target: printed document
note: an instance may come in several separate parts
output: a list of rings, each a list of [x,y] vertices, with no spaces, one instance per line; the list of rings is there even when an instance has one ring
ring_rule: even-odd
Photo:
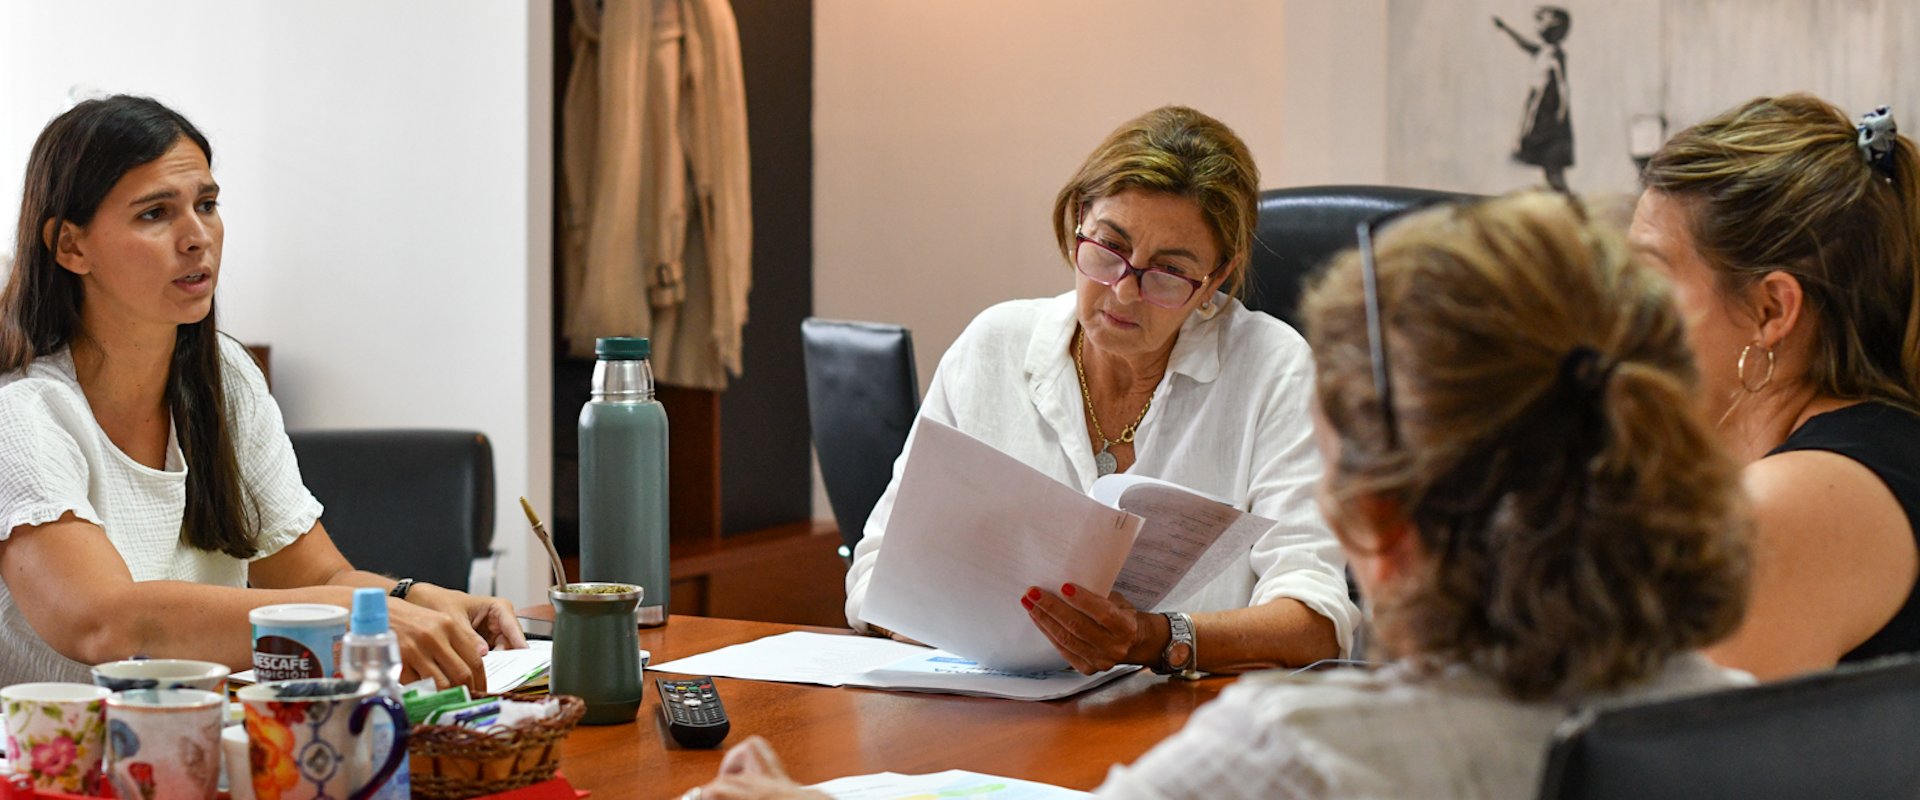
[[[1115,474],[1096,479],[1089,492],[1093,499],[1143,518],[1143,525],[1114,586],[1135,608],[1146,610],[1170,610],[1216,578],[1252,547],[1254,540],[1275,525],[1275,521],[1236,509],[1226,502],[1165,481],[1133,475]]]
[[[1080,693],[1137,670],[1136,666],[1120,666],[1088,677],[1071,671],[1012,673],[984,667],[975,662],[938,650],[882,638],[796,631],[771,636],[652,666],[655,671],[705,676],[891,690],[946,693],[1026,700],[1052,700]]]
[[[834,686],[842,685],[844,676],[861,672],[926,652],[927,648],[879,637],[828,634],[793,631],[721,648],[701,654],[650,666],[651,670],[681,674]]]
[[[879,551],[861,615],[866,622],[996,668],[1019,674],[1063,669],[1067,663],[1034,624],[1018,600],[1030,585],[1052,590],[1069,581],[1103,595],[1117,588],[1137,609],[1154,610],[1175,605],[1224,571],[1275,523],[1169,482],[1115,474],[1099,479],[1087,495],[954,428],[922,418],[906,462],[886,536],[886,546]]]
[[[1139,665],[1120,665],[1090,676],[1069,670],[1034,672],[1012,672],[991,668],[943,651],[917,648],[920,653],[843,678],[843,685],[901,691],[929,692],[1042,701],[1063,698],[1101,685],[1139,669]]]

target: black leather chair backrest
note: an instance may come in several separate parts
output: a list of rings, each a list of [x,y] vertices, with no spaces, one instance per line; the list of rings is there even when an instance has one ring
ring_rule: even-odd
[[[1407,207],[1445,200],[1468,199],[1476,196],[1431,190],[1380,186],[1314,186],[1268,190],[1260,194],[1257,230],[1250,261],[1248,307],[1274,315],[1297,328],[1301,327],[1297,306],[1306,279],[1340,251],[1355,246],[1355,227],[1365,220]]]
[[[918,388],[910,331],[893,325],[808,318],[801,323],[811,429],[825,488],[848,556],[862,537],[866,520],[890,480],[894,462],[902,450],[919,405]]]
[[[1544,775],[1540,797],[1544,800],[1652,800],[1660,798],[1740,798],[1747,800],[1798,798],[1920,798],[1920,660],[1896,658],[1770,684],[1651,704],[1590,710],[1575,717],[1557,734]]]
[[[321,521],[343,554],[358,568],[467,591],[473,559],[490,551],[494,530],[494,469],[490,442],[483,433],[455,430],[316,430],[289,432],[304,482],[325,508]]]

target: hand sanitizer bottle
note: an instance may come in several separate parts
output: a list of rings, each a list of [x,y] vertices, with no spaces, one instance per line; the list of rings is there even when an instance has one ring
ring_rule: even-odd
[[[375,694],[385,696],[399,704],[403,699],[399,680],[402,668],[398,637],[390,630],[387,606],[387,593],[375,588],[359,588],[354,591],[350,630],[342,640],[341,673],[343,678],[375,687]],[[373,748],[370,764],[377,766],[387,762],[390,750],[398,741],[403,747],[405,739],[395,736],[394,722],[387,714],[375,712],[369,716],[370,726],[368,733]],[[411,793],[408,760],[403,753],[395,772],[370,796],[376,800],[407,800]]]

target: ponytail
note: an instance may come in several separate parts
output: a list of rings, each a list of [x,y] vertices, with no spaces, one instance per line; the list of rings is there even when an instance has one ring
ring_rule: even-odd
[[[1906,246],[1903,259],[1893,266],[1898,273],[1904,274],[1908,288],[1904,330],[1901,337],[1901,370],[1904,374],[1906,387],[1915,400],[1915,404],[1920,404],[1920,150],[1909,137],[1897,136],[1890,159],[1891,173],[1888,179],[1894,188],[1899,210],[1898,221],[1900,229],[1896,235],[1903,239]]]
[[[1725,288],[1741,288],[1776,270],[1794,276],[1803,290],[1814,345],[1806,375],[1789,376],[1832,398],[1885,402],[1920,413],[1920,160],[1912,140],[1893,131],[1889,118],[1876,112],[1858,125],[1838,108],[1809,95],[1799,94],[1754,100],[1679,132],[1652,157],[1642,177],[1647,189],[1690,199],[1693,237],[1706,262],[1721,274]],[[1863,147],[1862,127],[1876,145]]]

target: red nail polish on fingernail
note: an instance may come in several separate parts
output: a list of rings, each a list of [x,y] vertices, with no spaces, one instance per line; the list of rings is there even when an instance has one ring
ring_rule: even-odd
[[[1026,609],[1031,610],[1035,607],[1033,601],[1025,597],[1022,597],[1020,602]]]
[[[1061,591],[1063,595],[1071,597],[1076,593],[1075,587],[1071,584],[1063,584]]]
[[[1028,601],[1038,601],[1041,597],[1041,591],[1036,587],[1029,590],[1024,599]]]

